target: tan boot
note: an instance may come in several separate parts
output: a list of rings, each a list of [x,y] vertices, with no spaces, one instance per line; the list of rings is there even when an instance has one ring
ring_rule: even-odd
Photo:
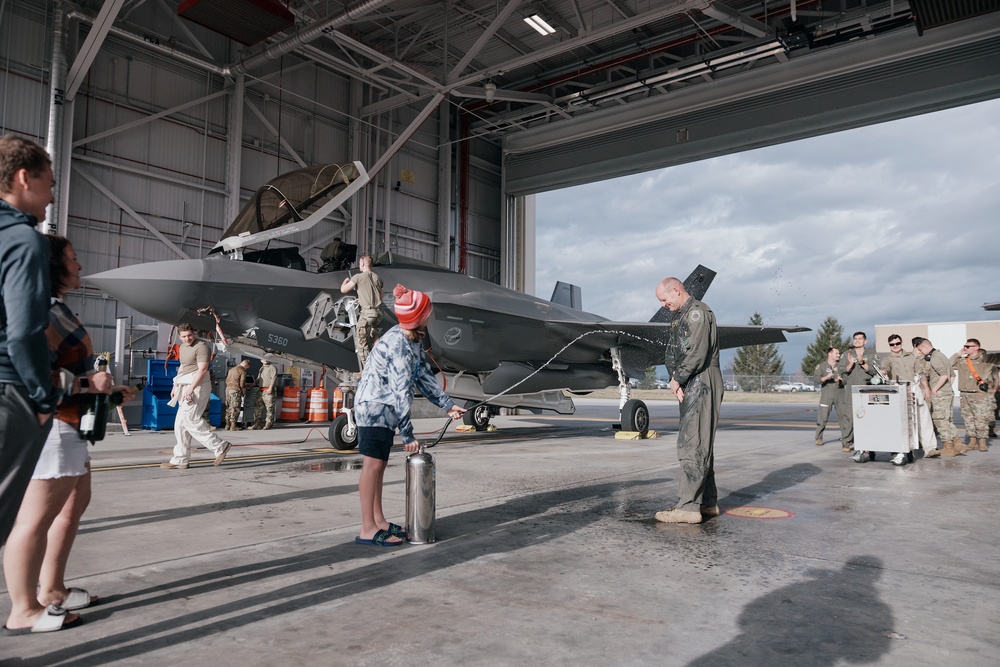
[[[930,458],[937,457],[941,456],[941,451],[935,448],[936,449],[927,449],[925,452],[924,458]]]
[[[953,445],[953,441],[946,441],[943,447],[940,451],[941,456],[946,457],[953,457],[957,455],[955,449]]]
[[[956,455],[961,455],[968,451],[968,447],[964,445],[960,437],[956,436],[954,439],[954,448]]]
[[[980,452],[988,452],[988,443],[987,438],[979,438],[978,443],[979,447],[978,448]]]

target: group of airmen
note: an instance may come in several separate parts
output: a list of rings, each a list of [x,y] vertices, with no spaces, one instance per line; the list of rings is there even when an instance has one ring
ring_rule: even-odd
[[[842,450],[852,453],[855,461],[864,461],[869,454],[854,447],[853,411],[851,406],[853,386],[883,382],[912,383],[918,387],[915,391],[919,441],[926,458],[958,456],[970,451],[988,452],[988,438],[995,437],[994,427],[997,415],[997,395],[1000,390],[1000,354],[984,352],[978,339],[968,338],[961,351],[949,357],[936,348],[928,338],[916,337],[911,340],[912,352],[904,350],[902,337],[893,333],[887,338],[891,353],[880,358],[868,347],[865,332],[855,332],[849,349],[842,354],[838,347],[829,347],[825,361],[816,367],[815,376],[820,388],[820,401],[815,439],[816,445],[824,445],[823,434],[832,409],[836,412],[841,429]],[[956,375],[962,416],[965,424],[967,442],[963,442],[953,418],[954,393],[953,382]],[[900,452],[891,457],[894,465],[902,465],[907,461],[906,453]],[[938,450],[937,438],[943,446]]]

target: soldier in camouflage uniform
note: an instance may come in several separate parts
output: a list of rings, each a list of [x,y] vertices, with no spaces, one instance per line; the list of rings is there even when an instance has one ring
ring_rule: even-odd
[[[660,282],[656,290],[657,300],[674,314],[665,353],[665,364],[670,373],[669,387],[678,399],[680,406],[680,426],[677,438],[677,451],[681,470],[677,504],[674,509],[658,512],[654,518],[665,523],[701,523],[704,519],[720,515],[714,473],[714,441],[724,389],[719,360],[718,333],[714,314],[708,306],[690,296],[680,281],[671,277]]]
[[[228,371],[226,382],[226,419],[225,430],[242,430],[238,425],[239,416],[246,391],[247,381],[247,371],[250,365],[250,361],[245,359]]]
[[[268,360],[262,359],[262,366],[258,375],[257,382],[259,389],[254,409],[255,421],[249,429],[271,429],[274,421],[274,409],[276,390],[277,370]]]
[[[964,454],[966,450],[953,423],[953,407],[954,395],[951,383],[951,366],[947,357],[934,347],[929,339],[924,339],[915,347],[919,355],[915,370],[920,376],[921,388],[930,407],[934,427],[943,445],[940,455],[948,457]]]
[[[969,450],[989,451],[987,441],[990,422],[993,416],[993,407],[992,394],[988,381],[996,364],[1000,359],[1000,355],[983,353],[978,339],[969,338],[961,351],[950,358],[951,368],[957,372],[961,411],[965,425]]]

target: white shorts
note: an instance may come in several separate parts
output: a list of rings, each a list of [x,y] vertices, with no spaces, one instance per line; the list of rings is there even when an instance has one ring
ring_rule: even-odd
[[[76,428],[55,418],[31,479],[40,480],[55,479],[65,477],[81,476],[90,471],[86,465],[90,460],[87,441],[81,438]]]

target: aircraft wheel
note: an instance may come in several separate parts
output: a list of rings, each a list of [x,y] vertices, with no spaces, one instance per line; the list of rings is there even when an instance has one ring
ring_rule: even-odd
[[[348,450],[355,449],[358,445],[358,435],[357,428],[350,429],[348,419],[346,415],[339,415],[331,424],[329,428],[329,441],[331,446],[340,450]]]
[[[478,431],[486,430],[489,424],[492,413],[491,409],[486,403],[472,409],[467,409],[477,403],[471,401],[467,401],[465,406],[467,410],[463,416],[463,422],[467,425],[472,426]]]
[[[623,430],[640,432],[644,437],[648,431],[650,422],[648,409],[644,402],[640,400],[632,399],[626,402],[621,412],[621,421]]]

